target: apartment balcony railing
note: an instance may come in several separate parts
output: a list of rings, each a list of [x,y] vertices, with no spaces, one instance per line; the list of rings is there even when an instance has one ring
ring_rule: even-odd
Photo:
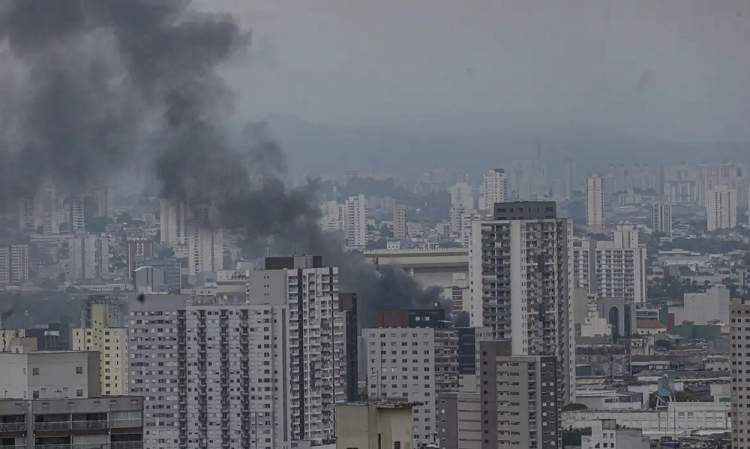
[[[143,423],[142,419],[126,419],[122,420],[92,420],[70,421],[44,422],[34,422],[34,430],[41,431],[78,430],[95,430],[113,428],[131,428],[142,427]]]
[[[0,423],[0,432],[13,432],[26,431],[27,427],[27,422],[18,422],[16,423]]]
[[[35,445],[33,449],[144,449],[144,442],[114,442],[112,443],[90,444],[59,444],[39,445]],[[27,446],[18,446],[24,448]]]

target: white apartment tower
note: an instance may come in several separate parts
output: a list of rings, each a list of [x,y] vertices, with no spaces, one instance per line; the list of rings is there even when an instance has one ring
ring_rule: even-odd
[[[590,174],[587,179],[587,232],[593,234],[601,234],[605,232],[604,197],[604,177],[600,174]]]
[[[394,210],[393,227],[394,231],[393,232],[394,238],[399,239],[405,239],[407,236],[407,226],[406,213],[407,209],[406,205],[402,204],[398,204]]]
[[[670,204],[666,203],[656,203],[652,205],[651,225],[652,231],[664,234],[668,237],[672,237],[672,228],[673,224],[672,217],[672,209]]]
[[[706,194],[707,231],[713,231],[719,229],[723,229],[734,228],[737,224],[737,192],[725,185],[720,185],[709,190]]]
[[[381,327],[363,329],[362,334],[365,343],[367,362],[367,396],[372,401],[396,400],[419,404],[413,408],[413,447],[419,447],[436,442],[438,428],[437,415],[438,394],[459,390],[459,358],[458,347],[459,337],[457,329],[439,326],[439,321],[426,321],[431,315],[432,310],[414,311],[401,310],[384,312],[394,315],[398,314],[404,317],[413,312],[421,324],[413,326]],[[395,323],[382,324],[388,326]],[[426,312],[420,316],[420,312]]]
[[[41,194],[42,226],[43,235],[54,235],[59,234],[59,224],[60,220],[59,213],[60,208],[59,205],[56,186],[52,182],[48,182],[43,185]]]
[[[351,247],[364,248],[367,243],[367,216],[366,199],[364,194],[353,196],[346,200],[345,205],[346,212],[345,215],[345,227],[347,246]]]
[[[70,226],[71,231],[85,231],[85,220],[84,199],[84,195],[72,195],[70,198],[70,216],[69,220]]]
[[[190,274],[195,275],[204,272],[211,272],[223,270],[223,235],[221,229],[212,229],[207,226],[193,225],[188,227],[188,264]]]
[[[133,301],[129,304],[127,322],[129,351],[129,394],[143,396],[145,404],[144,417],[144,447],[151,449],[175,449],[188,447],[188,416],[187,379],[189,370],[197,375],[197,367],[187,366],[186,316],[186,302],[189,297],[177,295],[158,295],[158,297],[149,297],[143,302]]]
[[[170,245],[187,245],[189,237],[189,232],[187,228],[188,218],[187,205],[183,202],[178,202],[162,199],[160,205],[160,223],[161,241]]]
[[[469,256],[471,302],[470,313],[472,327],[484,326],[494,329],[497,339],[512,340],[512,355],[557,356],[561,362],[560,379],[566,403],[574,400],[575,388],[572,292],[573,287],[571,263],[572,222],[568,219],[557,218],[555,202],[510,202],[495,204],[494,220],[473,222],[472,239]]]
[[[731,448],[736,449],[750,449],[750,420],[748,415],[750,408],[750,396],[748,392],[750,388],[750,369],[746,369],[750,364],[750,353],[745,342],[750,341],[750,304],[739,300],[734,300],[730,313],[730,345],[731,377],[731,420],[732,437]]]
[[[490,169],[483,177],[482,190],[482,199],[481,197],[479,208],[482,209],[492,210],[495,203],[505,202],[506,198],[507,184],[507,180],[505,176],[505,169]]]
[[[465,211],[473,209],[474,203],[472,188],[468,183],[458,182],[452,186],[450,190],[451,198],[451,204],[449,213],[450,217],[451,229],[452,233],[460,233],[461,217]]]
[[[87,279],[101,279],[109,273],[109,241],[106,235],[91,235],[82,236],[68,240],[69,249],[68,266],[68,278],[72,280]]]
[[[646,303],[646,267],[647,251],[645,247],[640,245],[638,230],[631,225],[618,225],[613,234],[613,239],[609,241],[597,241],[586,238],[576,243],[572,249],[574,287],[586,288],[589,294],[596,295],[597,298],[622,298],[630,300],[636,303]]]

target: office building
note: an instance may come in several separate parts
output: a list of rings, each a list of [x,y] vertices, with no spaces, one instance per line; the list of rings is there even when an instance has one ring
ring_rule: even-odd
[[[586,210],[587,216],[587,232],[591,234],[603,234],[605,231],[604,194],[604,177],[600,174],[590,174],[587,179],[587,206]]]
[[[412,432],[411,419],[413,404],[400,402],[374,402],[370,403],[343,404],[336,406],[336,424],[337,434],[335,449],[381,449],[385,448],[404,449],[410,448],[413,437]]]
[[[511,343],[506,341],[486,341],[480,343],[480,398],[482,410],[481,431],[482,438],[481,449],[489,449],[517,447],[543,449],[562,447],[561,415],[564,399],[560,393],[565,388],[558,384],[561,377],[557,374],[561,367],[557,356],[511,356]]]
[[[479,206],[480,209],[492,210],[495,203],[504,202],[506,201],[507,182],[505,175],[505,169],[490,169],[483,177],[482,188],[482,195]],[[467,207],[466,209],[473,209],[473,204],[471,207]]]
[[[179,245],[187,245],[189,234],[187,227],[188,223],[188,213],[186,204],[183,202],[178,202],[162,199],[160,205],[160,236],[161,242],[172,246]]]
[[[557,218],[555,202],[509,202],[495,204],[494,220],[473,222],[472,241],[470,253],[471,325],[491,328],[499,339],[512,341],[512,355],[549,356],[559,357],[561,378],[557,384],[564,386],[565,401],[573,401],[575,388],[572,297],[572,274],[569,258],[571,253],[572,225],[569,219]]]
[[[668,237],[672,237],[672,228],[673,224],[672,215],[672,208],[670,204],[666,203],[656,203],[652,205],[651,223],[651,227],[654,232],[666,235]]]
[[[0,285],[19,285],[25,282],[29,279],[29,264],[28,245],[24,244],[17,244],[8,246],[0,247]]]
[[[745,368],[750,365],[750,354],[745,342],[750,340],[750,303],[735,299],[732,304],[730,316],[730,345],[731,377],[731,423],[732,437],[731,448],[736,449],[750,449],[750,422],[747,415],[750,408],[750,396],[748,392],[750,388],[750,369]]]
[[[364,248],[367,243],[367,216],[366,199],[364,194],[352,196],[345,201],[345,234],[347,246],[359,248]]]
[[[706,194],[706,201],[707,231],[711,232],[715,230],[733,228],[737,226],[737,191],[732,189],[725,185],[719,185],[710,190]]]
[[[407,226],[406,213],[407,209],[405,204],[399,204],[394,208],[393,227],[393,232],[394,238],[399,239],[404,239],[408,236],[407,231]]]
[[[129,371],[128,348],[128,332],[126,328],[118,325],[107,302],[89,303],[90,311],[90,318],[84,323],[82,328],[72,329],[72,349],[76,351],[95,351],[100,354],[101,394],[108,396],[118,396],[128,394],[128,375]]]
[[[438,394],[458,390],[458,334],[455,329],[445,328],[445,315],[443,309],[406,311],[402,310],[388,311],[376,320],[375,328],[362,330],[367,352],[367,387],[368,399],[372,401],[398,400],[419,403],[413,409],[413,447],[436,442],[437,434],[436,402]]]

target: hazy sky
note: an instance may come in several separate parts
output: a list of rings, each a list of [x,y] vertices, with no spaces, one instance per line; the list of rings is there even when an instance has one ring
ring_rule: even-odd
[[[690,142],[750,142],[750,1],[629,0],[625,1],[448,0],[196,0],[201,8],[235,13],[254,33],[255,48],[249,60],[238,62],[227,75],[240,92],[244,110],[255,115],[293,114],[313,123],[340,125],[371,125],[463,133],[473,132],[542,134],[593,131],[628,138]]]

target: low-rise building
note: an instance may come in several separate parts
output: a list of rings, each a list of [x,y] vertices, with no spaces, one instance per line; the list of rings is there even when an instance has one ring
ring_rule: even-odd
[[[336,406],[336,449],[369,449],[396,448],[407,449],[411,447],[413,437],[411,420],[412,410],[416,404],[405,402],[395,402],[391,403],[359,403],[341,404]]]
[[[617,449],[650,449],[650,442],[648,437],[643,435],[641,429],[618,428],[616,420],[610,419],[603,419],[592,423],[591,430],[591,435],[581,437],[581,449],[600,449],[604,448]]]

